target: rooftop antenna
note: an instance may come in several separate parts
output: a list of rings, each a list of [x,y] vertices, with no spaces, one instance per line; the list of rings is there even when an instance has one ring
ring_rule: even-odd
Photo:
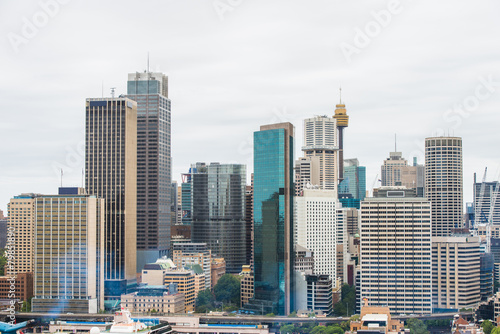
[[[115,96],[115,91],[116,87],[112,87],[111,90],[111,95],[113,99]]]
[[[82,167],[82,188],[84,188],[84,170]]]
[[[340,93],[340,104],[342,104],[341,95],[342,91],[341,93],[342,90],[340,85],[339,89]]]
[[[147,54],[147,71],[149,74],[149,67],[150,69],[149,64],[149,51]]]
[[[62,184],[63,174],[63,170],[61,167],[61,172],[60,176],[61,180],[60,181],[60,186],[62,187],[63,182]]]

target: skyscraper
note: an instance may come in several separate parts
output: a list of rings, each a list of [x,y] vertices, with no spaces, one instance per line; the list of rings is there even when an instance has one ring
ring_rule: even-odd
[[[426,199],[410,197],[414,192],[408,192],[404,189],[397,188],[378,193],[381,197],[365,199],[361,204],[361,270],[360,299],[367,298],[372,306],[388,306],[392,313],[432,313],[432,308],[431,296],[432,292],[431,265],[431,234],[430,203]]]
[[[390,152],[389,158],[385,160],[381,168],[381,186],[403,186],[415,189],[417,197],[424,197],[424,166],[417,164],[416,156],[414,158],[413,165],[409,165],[406,159],[402,158],[402,152]]]
[[[104,259],[102,255],[104,239],[105,200],[92,195],[85,195],[82,188],[60,188],[59,195],[46,195],[37,197],[35,206],[36,214],[35,221],[34,256],[35,260],[34,283],[34,297],[32,301],[32,311],[37,312],[52,312],[95,313],[104,308]]]
[[[344,194],[351,194],[354,199],[364,200],[366,193],[366,166],[360,166],[358,159],[345,159],[344,162],[344,180],[340,183],[339,188],[339,193]]]
[[[137,270],[141,270],[146,263],[153,262],[158,258],[168,254],[171,247],[171,214],[172,202],[176,200],[171,194],[171,170],[172,166],[171,149],[171,102],[168,96],[168,77],[162,74],[146,71],[142,73],[132,73],[128,75],[127,90],[127,97],[137,102]]]
[[[432,211],[432,226],[433,236],[449,236],[453,228],[460,228],[462,224],[463,208],[463,180],[462,157],[462,139],[458,137],[433,137],[425,139],[425,197],[430,200]]]
[[[239,164],[226,164],[213,163],[203,168],[192,168],[191,179],[191,211],[192,215],[191,238],[194,243],[206,243],[214,256],[224,258],[226,262],[226,272],[231,273],[240,273],[243,265],[247,264],[245,211],[246,171],[246,166]]]
[[[292,306],[294,305],[292,292],[293,238],[293,166],[294,128],[291,123],[280,123],[261,126],[260,131],[254,132],[254,254],[255,290],[254,299],[247,304],[260,305],[254,308],[257,312],[272,313],[282,315],[289,314]]]
[[[474,224],[483,224],[490,223],[496,225],[500,225],[500,184],[497,180],[493,182],[474,183]]]
[[[295,197],[294,207],[295,211],[294,220],[294,225],[295,243],[313,252],[314,254],[314,274],[328,275],[331,281],[336,282],[337,274],[336,262],[337,242],[337,226],[336,221],[337,215],[337,211],[341,209],[341,205],[337,201],[334,191],[328,190],[304,189],[303,196]]]
[[[337,119],[325,116],[317,116],[310,118],[304,120],[304,145],[302,149],[306,158],[314,159],[316,156],[319,160],[319,185],[321,189],[328,190],[337,190],[338,175],[337,174],[337,153],[338,149],[337,136]],[[311,180],[316,177],[312,174]]]
[[[105,249],[103,255],[105,263],[105,299],[112,300],[118,299],[126,292],[127,282],[136,281],[136,231],[137,181],[137,103],[127,98],[88,98],[86,102],[86,131],[85,182],[87,193],[105,199],[106,221],[104,229],[105,239]]]

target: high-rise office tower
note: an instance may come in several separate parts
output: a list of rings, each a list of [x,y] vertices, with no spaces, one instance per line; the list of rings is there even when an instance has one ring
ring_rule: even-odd
[[[421,198],[411,197],[415,192],[397,188],[379,193],[380,197],[368,198],[361,202],[361,262],[361,272],[360,299],[368,298],[370,305],[377,306],[387,305],[393,313],[432,313],[432,307],[431,296],[432,292],[431,261],[431,227],[430,204],[428,200]]]
[[[254,249],[253,242],[254,238],[253,237],[253,172],[251,175],[251,186],[246,185],[245,200],[245,214],[246,236],[246,259],[247,257],[246,263],[253,269],[253,247]],[[253,283],[253,277],[252,280]]]
[[[401,186],[401,168],[407,166],[407,160],[402,157],[402,152],[390,152],[390,156],[384,161],[381,167],[381,186]]]
[[[330,279],[335,282],[337,277],[336,262],[336,241],[337,225],[336,223],[337,211],[341,209],[341,205],[337,202],[335,191],[327,190],[304,189],[302,196],[295,197],[294,202],[294,224],[295,244],[306,248],[314,253],[314,274],[329,275]]]
[[[462,139],[457,137],[433,137],[425,139],[425,196],[431,202],[432,214],[432,226],[433,236],[446,236],[451,234],[453,228],[459,228],[462,226],[463,206],[463,180],[462,157]]]
[[[87,193],[106,200],[105,208],[106,214],[104,231],[105,237],[105,249],[103,253],[105,264],[105,298],[109,300],[119,299],[126,291],[127,281],[134,281],[136,277],[136,226],[137,186],[137,103],[127,98],[88,98],[86,102],[86,143],[85,166],[85,182]]]
[[[146,71],[142,73],[132,73],[128,75],[127,90],[127,97],[137,102],[137,270],[140,271],[146,263],[153,262],[158,258],[169,254],[171,234],[171,209],[173,200],[171,191],[171,170],[172,166],[171,149],[171,102],[168,96],[168,77],[162,74]]]
[[[402,152],[390,152],[390,157],[386,159],[381,167],[381,186],[406,186],[404,187],[415,189],[417,197],[424,197],[424,174],[425,170],[423,165],[418,165],[417,162],[416,157],[414,157],[413,165],[409,165],[406,159],[402,158]]]
[[[104,260],[103,255],[104,239],[105,200],[92,195],[85,195],[82,188],[59,188],[59,195],[45,195],[37,197],[35,206],[36,214],[35,221],[34,256],[35,260],[34,281],[34,297],[32,301],[32,312],[87,313],[96,313],[100,310],[104,310]]]
[[[224,258],[226,263],[226,272],[231,273],[240,273],[243,265],[247,264],[246,241],[245,202],[246,178],[246,166],[239,164],[226,164],[212,163],[207,166],[198,168],[193,166],[191,176],[191,212],[192,216],[191,235],[192,241],[196,243],[206,243],[214,256]]]
[[[312,159],[319,158],[319,185],[321,189],[328,190],[337,190],[337,182],[338,178],[337,171],[337,153],[338,149],[337,134],[337,119],[325,116],[318,116],[304,120],[304,144],[302,150],[306,158]],[[311,179],[315,177],[312,174]]]
[[[462,308],[470,308],[475,306],[481,300],[480,285],[480,244],[479,237],[471,237],[468,233],[461,235],[455,235],[444,237],[432,237],[432,265],[433,297],[432,299],[434,312],[450,311],[455,312]]]
[[[500,183],[497,181],[492,182],[476,183],[474,179],[474,224],[483,224],[490,223],[496,225],[500,225]]]
[[[364,200],[366,193],[366,166],[360,166],[358,159],[345,159],[344,162],[344,180],[340,183],[339,188],[339,194],[351,194],[354,199]]]
[[[339,152],[338,157],[339,155],[338,180],[340,183],[344,178],[344,170],[343,139],[343,134],[344,128],[348,127],[348,123],[349,117],[346,112],[345,103],[344,105],[341,100],[340,103],[336,105],[335,115],[332,117],[337,120],[336,126],[338,130],[338,142]]]
[[[260,131],[254,132],[254,257],[255,291],[254,298],[246,305],[253,304],[256,312],[273,313],[281,315],[289,314],[294,304],[293,297],[291,293],[293,287],[292,278],[293,252],[293,197],[294,193],[293,184],[293,166],[294,128],[291,123],[280,123],[261,126]]]
[[[35,198],[41,195],[31,193],[27,194],[22,194],[18,196],[14,196],[10,201],[8,205],[8,215],[9,217],[7,227],[13,229],[14,233],[14,252],[15,260],[11,272],[20,273],[24,273],[28,272],[33,273],[34,269],[34,260],[33,256],[34,252],[34,235],[35,207]]]

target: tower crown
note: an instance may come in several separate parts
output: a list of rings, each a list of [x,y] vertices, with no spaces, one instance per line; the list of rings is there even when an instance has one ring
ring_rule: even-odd
[[[345,106],[345,104],[337,104],[336,107],[335,112],[335,116],[334,114],[333,118],[337,119],[337,126],[340,127],[348,127],[348,123],[349,117],[347,114]]]

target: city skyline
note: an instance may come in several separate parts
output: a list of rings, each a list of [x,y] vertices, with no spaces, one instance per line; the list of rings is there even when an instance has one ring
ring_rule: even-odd
[[[319,7],[291,1],[284,6],[245,2],[221,14],[210,1],[197,7],[184,4],[160,4],[148,19],[133,16],[148,28],[160,23],[162,29],[139,41],[130,40],[135,25],[128,27],[123,17],[131,18],[137,8],[152,9],[152,4],[127,4],[121,7],[101,6],[102,13],[96,13],[97,3],[61,2],[57,12],[49,17],[26,42],[14,48],[9,36],[22,35],[23,18],[32,23],[34,15],[45,10],[36,0],[20,4],[10,3],[0,5],[4,23],[1,60],[8,65],[1,84],[0,103],[4,112],[0,127],[1,153],[3,158],[0,176],[0,209],[5,212],[10,197],[26,192],[49,194],[60,184],[59,166],[64,169],[63,186],[81,186],[81,171],[84,165],[84,100],[89,97],[110,96],[110,87],[116,87],[116,94],[126,94],[127,74],[147,66],[147,53],[150,53],[150,70],[168,75],[171,87],[173,180],[180,181],[180,175],[194,161],[247,164],[248,178],[252,170],[252,134],[263,124],[290,121],[297,129],[295,147],[299,148],[303,120],[316,115],[332,116],[339,99],[338,87],[342,86],[342,98],[351,120],[344,137],[344,158],[358,158],[361,166],[367,166],[366,187],[370,190],[382,163],[394,146],[393,134],[398,133],[398,149],[409,162],[415,154],[423,164],[424,138],[446,133],[463,138],[464,184],[464,202],[472,202],[473,172],[481,176],[485,166],[490,170],[487,181],[498,180],[499,160],[491,152],[491,143],[499,142],[500,136],[494,126],[500,122],[499,75],[497,71],[500,47],[492,42],[500,24],[494,20],[499,4],[482,1],[474,4],[463,1],[432,4],[433,12],[428,11],[431,2],[402,3],[388,24],[370,38],[370,43],[348,59],[342,51],[342,43],[353,45],[358,32],[376,20],[374,14],[388,9],[386,1],[364,2],[362,6],[318,1]],[[124,57],[113,57],[111,38],[117,43],[136,43]],[[108,9],[117,12],[112,31],[106,28],[110,22],[102,16]],[[88,48],[89,41],[95,41],[104,51],[98,54]],[[167,47],[155,45],[162,32],[166,32]],[[86,32],[86,17],[92,13],[96,23]],[[303,156],[297,148],[294,156]],[[69,44],[60,49],[61,41]],[[456,105],[468,105],[462,109]]]

